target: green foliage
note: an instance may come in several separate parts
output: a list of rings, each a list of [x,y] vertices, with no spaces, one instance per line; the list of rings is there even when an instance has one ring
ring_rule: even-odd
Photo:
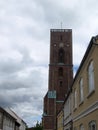
[[[42,123],[39,123],[37,120],[36,126],[32,129],[35,130],[43,130],[42,125]]]
[[[38,120],[35,126],[31,128],[27,128],[26,130],[43,130],[42,123],[40,122],[39,124]]]

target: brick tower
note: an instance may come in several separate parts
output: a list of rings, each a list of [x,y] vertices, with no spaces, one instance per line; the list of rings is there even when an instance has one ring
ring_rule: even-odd
[[[56,130],[56,117],[61,108],[65,98],[65,96],[72,82],[73,78],[73,71],[72,54],[72,30],[70,29],[51,29],[50,32],[50,56],[49,73],[49,80],[48,91],[45,96],[44,98],[43,123],[43,129],[46,130]]]

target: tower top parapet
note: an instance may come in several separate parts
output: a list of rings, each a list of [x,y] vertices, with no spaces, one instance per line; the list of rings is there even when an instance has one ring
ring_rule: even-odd
[[[51,32],[72,32],[72,29],[50,29]]]

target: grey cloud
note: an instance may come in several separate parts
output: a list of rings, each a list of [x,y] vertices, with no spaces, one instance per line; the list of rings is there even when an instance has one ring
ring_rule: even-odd
[[[17,95],[17,91],[14,91],[13,94],[9,91],[10,92],[5,91],[7,92],[1,93],[0,91],[0,105],[6,107],[15,107],[18,105],[16,104],[21,104],[22,103],[23,104],[25,102],[30,102],[30,96],[25,94],[19,93]],[[6,95],[3,94],[5,93]],[[15,94],[15,92],[16,92],[16,93]]]
[[[39,95],[39,89],[43,83],[42,80],[41,73],[37,71],[33,70],[35,71],[31,71],[31,72],[28,76],[23,78],[22,76],[21,79],[16,75],[18,77],[11,78],[13,77],[11,77],[7,79],[3,79],[1,83],[0,84],[0,105],[6,106],[7,108],[7,106],[12,107],[10,106],[14,107],[21,103],[24,104],[24,102],[28,102],[34,104],[33,102],[36,102],[34,106],[37,105],[37,107],[35,109],[37,108],[37,110],[42,108],[42,104],[41,104],[40,100],[42,96],[41,92]],[[39,82],[36,81],[36,77],[37,79]],[[6,96],[3,94],[6,93]]]
[[[20,65],[18,64],[16,63],[18,62],[16,62],[11,59],[8,59],[4,61],[1,61],[0,70],[1,75],[2,73],[7,74],[16,72],[20,70],[21,69],[22,69],[21,63]]]
[[[16,73],[22,70],[23,70],[29,66],[29,67],[32,66],[33,66],[34,61],[33,60],[30,56],[28,51],[26,50],[28,49],[23,48],[25,49],[22,49],[18,50],[20,49],[17,50],[20,54],[22,58],[21,59],[20,61],[16,61],[18,60],[13,56],[12,55],[13,58],[8,57],[7,59],[7,57],[3,57],[4,59],[1,58],[0,61],[0,71],[1,75],[6,74],[4,75],[12,74]]]
[[[14,79],[11,79],[8,81],[5,80],[4,82],[0,83],[0,88],[2,92],[2,89],[6,91],[7,89],[10,90],[15,90],[21,87],[22,88],[27,88],[28,86],[21,82],[18,82],[18,81]],[[15,81],[12,81],[13,80]]]
[[[36,1],[40,6],[44,13],[44,18],[45,22],[49,24],[50,25],[54,25],[56,24],[57,26],[57,23],[60,28],[60,23],[63,22],[65,22],[64,25],[73,25],[71,24],[75,25],[74,24],[76,25],[76,20],[80,20],[78,19],[79,15],[77,10],[77,13],[74,8],[76,7],[74,6],[71,8],[67,8],[66,3],[66,1],[62,1],[62,4],[59,3],[61,2],[55,1],[50,1],[52,0],[45,1],[39,0],[41,1]],[[72,2],[69,3],[72,4]],[[65,4],[65,9],[64,7]]]
[[[74,60],[78,54],[79,57],[73,62],[78,66],[80,61],[80,57],[82,57],[84,50],[78,51],[82,53],[81,54],[76,51],[75,50],[79,50],[79,46],[83,44],[83,49],[87,47],[88,42],[92,35],[98,33],[97,23],[98,23],[97,17],[98,11],[97,7],[98,1],[96,0],[86,0],[88,1],[82,0],[83,1],[77,0],[62,0],[62,2],[58,0],[4,0],[0,2],[0,105],[13,108],[17,114],[21,115],[31,125],[33,121],[35,122],[34,118],[37,119],[41,117],[40,113],[42,113],[43,102],[43,98],[47,90],[48,83],[48,78],[47,69],[49,61],[48,62],[49,48],[49,28],[60,28],[60,23],[62,22],[64,28],[73,28],[73,43],[75,44],[74,48]]]

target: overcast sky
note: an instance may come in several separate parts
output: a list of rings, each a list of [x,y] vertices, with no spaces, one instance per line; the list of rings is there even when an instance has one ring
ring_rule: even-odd
[[[68,29],[72,29],[73,33],[73,60],[74,68],[78,67],[90,41],[91,37],[98,34],[98,0],[0,0],[0,106],[12,108],[28,125],[30,127],[34,125],[37,120],[41,120],[42,113],[43,109],[43,98],[48,88],[48,71],[49,57],[50,35],[50,29],[56,29],[61,28],[61,22],[63,23],[62,28]]]

